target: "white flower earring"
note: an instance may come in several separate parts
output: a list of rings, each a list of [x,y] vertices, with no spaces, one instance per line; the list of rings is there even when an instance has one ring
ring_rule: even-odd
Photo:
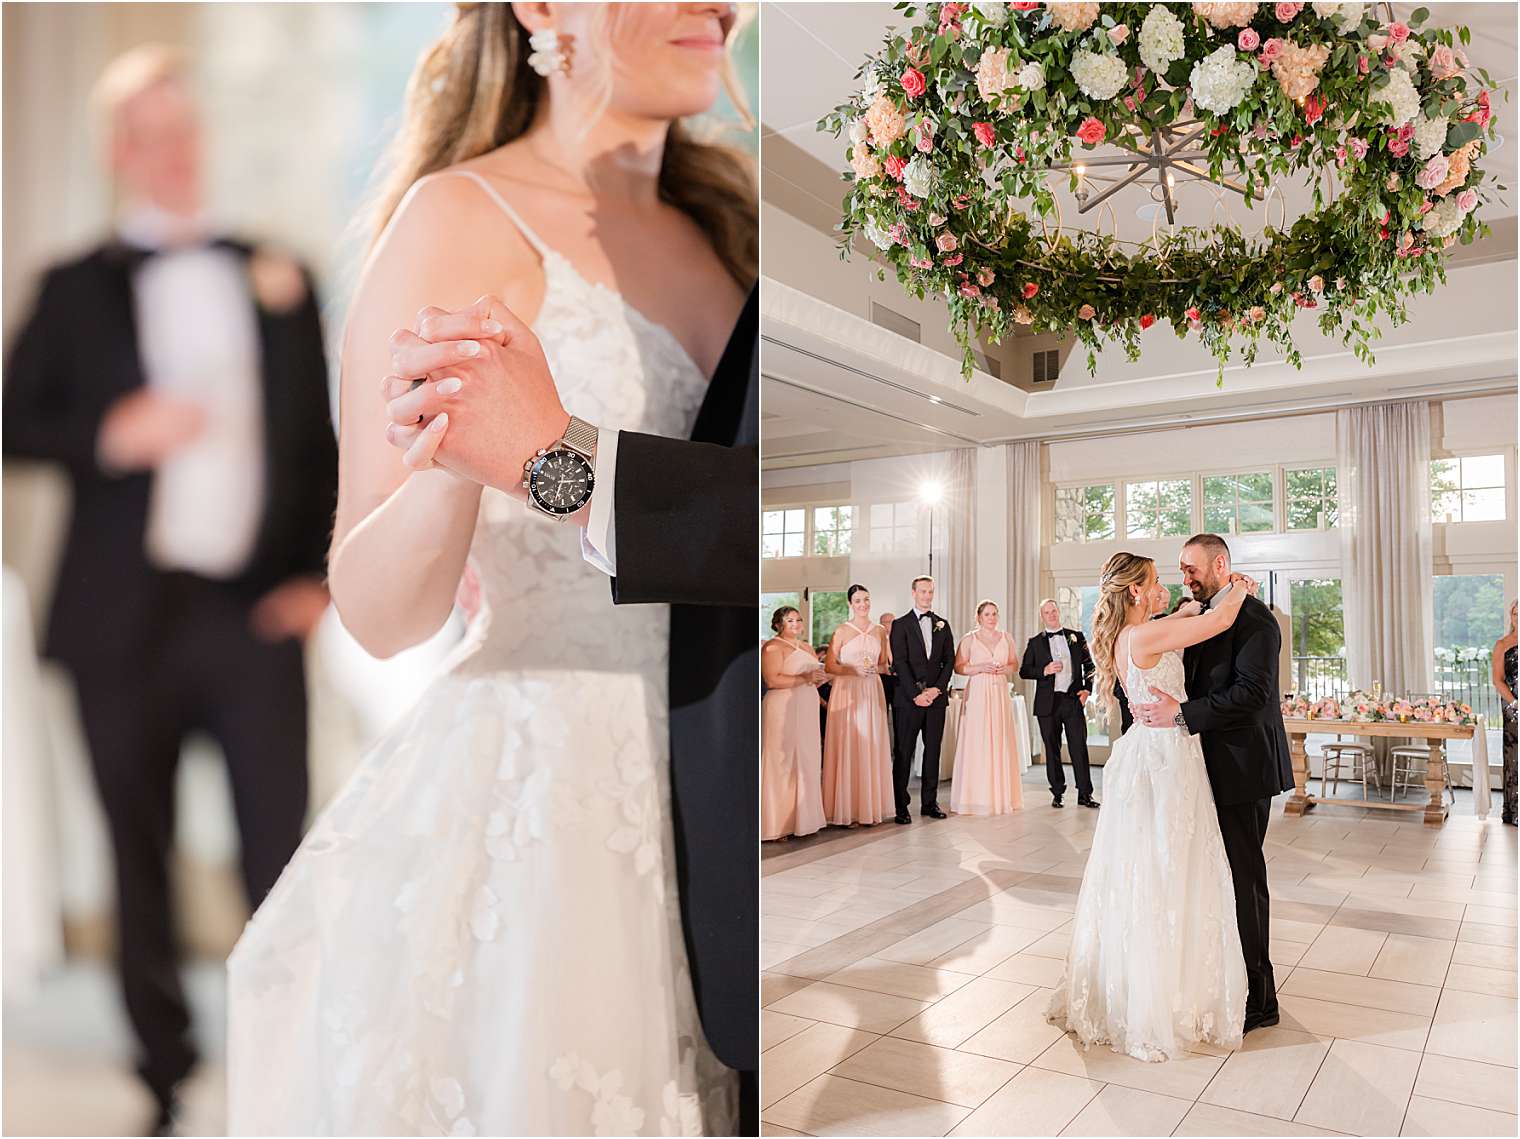
[[[570,37],[561,38],[553,28],[546,28],[532,34],[529,38],[529,45],[533,49],[527,59],[528,64],[538,75],[546,77],[556,72],[569,76],[570,71]]]

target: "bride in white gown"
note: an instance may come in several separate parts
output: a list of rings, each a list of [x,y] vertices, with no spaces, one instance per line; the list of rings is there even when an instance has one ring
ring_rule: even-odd
[[[1075,1035],[1084,1047],[1100,1043],[1144,1061],[1175,1059],[1198,1041],[1232,1048],[1242,1041],[1247,985],[1231,876],[1200,742],[1183,728],[1135,725],[1116,742],[1103,769],[1104,799],[1077,902],[1065,972],[1047,1011],[1050,1019]],[[1194,600],[1166,619],[1151,621],[1158,601],[1156,564],[1149,558],[1118,552],[1104,566],[1093,624],[1092,652],[1097,666],[1096,696],[1107,699],[1119,675],[1130,703],[1149,701],[1159,691],[1186,701],[1182,650],[1228,630],[1255,583],[1237,574],[1207,613]]]
[[[731,5],[484,5],[466,5],[414,76],[395,187],[352,311],[344,353],[341,493],[331,568],[333,596],[347,626],[370,651],[387,656],[434,633],[447,617],[467,559],[481,596],[463,644],[320,817],[230,958],[229,1116],[234,1135],[732,1134],[737,1081],[710,1053],[696,1012],[677,902],[668,774],[668,607],[612,604],[608,577],[582,549],[583,529],[529,514],[521,501],[438,470],[409,471],[387,439],[381,389],[389,335],[426,304],[456,308],[492,292],[533,325],[568,411],[596,425],[686,438],[754,273],[754,194],[729,152],[689,140],[674,120],[710,108],[721,86]],[[527,33],[553,26],[557,42],[534,36],[537,62],[529,71]]]

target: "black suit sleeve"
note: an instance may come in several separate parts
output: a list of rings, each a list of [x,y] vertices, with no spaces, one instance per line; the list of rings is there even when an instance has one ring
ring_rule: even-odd
[[[0,445],[7,457],[47,460],[64,464],[77,477],[103,477],[96,463],[97,437],[105,408],[78,383],[61,348],[69,314],[63,279],[55,270],[44,278],[36,304],[21,330],[5,365],[4,414],[0,419]]]
[[[1077,633],[1079,652],[1080,682],[1077,690],[1092,692],[1095,675],[1095,663],[1093,659],[1085,636]]]
[[[899,682],[915,693],[917,692],[917,679],[913,674],[907,639],[906,623],[910,618],[904,617],[893,622],[889,638],[893,661],[893,671]]]
[[[1018,675],[1025,679],[1036,681],[1041,680],[1043,673],[1042,667],[1036,661],[1036,638],[1031,638],[1027,644]]]
[[[1187,701],[1180,708],[1191,734],[1243,727],[1257,722],[1262,711],[1280,699],[1276,693],[1280,632],[1269,611],[1263,608],[1259,614],[1244,609],[1237,619],[1232,638],[1233,676],[1229,685],[1200,698]]]
[[[954,674],[955,643],[954,634],[946,622],[939,662],[939,673],[933,686],[939,689],[942,694],[948,693]]]
[[[307,475],[309,492],[298,499],[307,515],[298,531],[302,543],[297,558],[297,571],[325,576],[335,514],[338,488],[338,454],[332,420],[327,362],[319,304],[312,279],[307,272],[307,299],[295,318],[296,345],[304,374],[298,390],[304,406],[301,468]]]
[[[729,606],[753,606],[758,592],[758,446],[731,447],[622,431],[618,441],[615,481],[616,576],[612,583],[614,603],[676,603]]]

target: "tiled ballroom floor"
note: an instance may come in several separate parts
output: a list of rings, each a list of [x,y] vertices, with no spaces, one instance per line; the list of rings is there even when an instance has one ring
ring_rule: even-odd
[[[763,865],[762,1114],[765,1135],[1516,1135],[1516,830],[1473,818],[1466,794],[1440,830],[1356,808],[1317,808],[1304,818],[1286,820],[1275,803],[1266,850],[1273,898],[1272,943],[1282,1014],[1280,1026],[1251,1033],[1240,1052],[1204,1051],[1180,1061],[1149,1065],[1099,1048],[1084,1054],[1041,1015],[1062,968],[1070,919],[1098,811],[1052,808],[1041,785],[1025,782],[1025,809],[1009,816],[879,825],[769,848]]]

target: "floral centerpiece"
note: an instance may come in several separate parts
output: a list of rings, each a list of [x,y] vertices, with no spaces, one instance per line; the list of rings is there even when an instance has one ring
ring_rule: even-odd
[[[1374,5],[1358,3],[1064,3],[900,4],[914,26],[891,34],[861,69],[859,94],[823,118],[819,127],[849,138],[842,240],[866,235],[909,292],[945,296],[969,376],[974,338],[1000,339],[1016,325],[1077,336],[1087,347],[1090,370],[1104,342],[1122,344],[1130,360],[1139,357],[1141,334],[1164,319],[1182,336],[1197,334],[1223,366],[1237,346],[1249,365],[1264,338],[1300,365],[1289,327],[1299,310],[1316,310],[1322,332],[1337,335],[1368,363],[1378,315],[1402,322],[1407,298],[1445,281],[1441,250],[1488,232],[1475,215],[1491,192],[1479,164],[1495,130],[1490,100],[1497,86],[1465,55],[1469,29],[1428,26],[1425,7],[1403,21],[1384,21]],[[1315,208],[1288,227],[1251,238],[1232,227],[1178,228],[1139,247],[1090,230],[1062,228],[1047,172],[1105,141],[1122,144],[1183,122],[1201,123],[1208,176],[1216,181],[1237,170],[1249,202],[1262,199],[1274,177],[1311,173]],[[1343,189],[1332,197],[1320,175],[1329,169]]]
[[[1475,725],[1478,719],[1470,704],[1430,696],[1414,700],[1355,690],[1341,700],[1334,698],[1311,701],[1301,696],[1288,696],[1282,702],[1282,713],[1285,718],[1338,720],[1344,722],[1448,723],[1458,725]]]

